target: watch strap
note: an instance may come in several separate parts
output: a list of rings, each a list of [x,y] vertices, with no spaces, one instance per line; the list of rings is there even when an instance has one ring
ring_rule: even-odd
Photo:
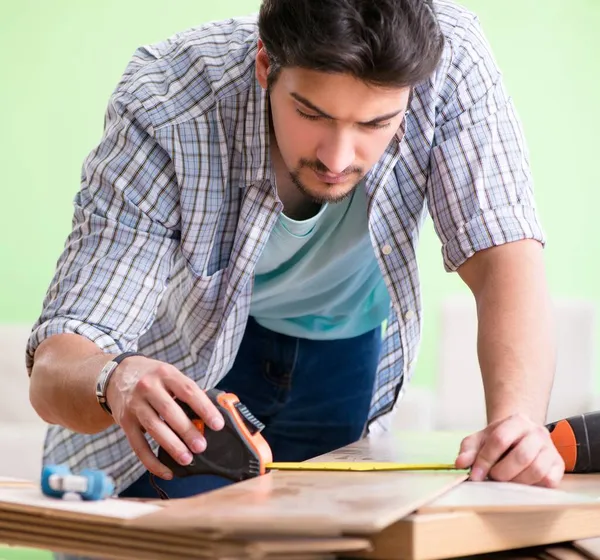
[[[134,356],[143,356],[143,354],[136,352],[125,352],[108,361],[102,369],[97,379],[96,386],[96,398],[101,407],[110,415],[112,415],[112,411],[108,405],[106,395],[108,384],[118,365],[126,358]]]

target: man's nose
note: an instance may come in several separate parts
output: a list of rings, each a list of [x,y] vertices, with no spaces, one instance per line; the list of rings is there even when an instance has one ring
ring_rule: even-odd
[[[352,165],[355,159],[355,148],[350,134],[334,134],[322,143],[316,154],[318,159],[328,168],[331,173],[339,174]]]

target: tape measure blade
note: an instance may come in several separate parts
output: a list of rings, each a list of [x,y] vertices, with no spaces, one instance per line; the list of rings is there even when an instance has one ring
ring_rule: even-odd
[[[392,463],[386,462],[292,462],[275,462],[265,465],[269,470],[300,470],[323,471],[403,471],[426,470],[457,470],[453,464],[437,464],[433,463],[421,464]]]

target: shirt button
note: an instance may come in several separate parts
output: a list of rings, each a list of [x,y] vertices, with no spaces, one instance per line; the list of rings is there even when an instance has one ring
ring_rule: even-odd
[[[407,321],[413,319],[415,315],[414,311],[410,310],[409,310],[405,313],[404,317]]]
[[[384,255],[390,255],[392,252],[392,247],[389,245],[387,244],[383,246],[381,250]]]

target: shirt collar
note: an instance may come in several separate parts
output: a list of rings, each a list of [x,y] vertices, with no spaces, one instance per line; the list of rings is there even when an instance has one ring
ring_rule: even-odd
[[[271,178],[270,137],[270,114],[268,93],[260,86],[255,74],[256,66],[254,63],[247,65],[252,73],[243,129],[243,138],[241,143],[242,155],[242,176],[244,180],[242,187],[267,180]],[[255,59],[257,51],[257,44],[249,51],[248,56]]]

